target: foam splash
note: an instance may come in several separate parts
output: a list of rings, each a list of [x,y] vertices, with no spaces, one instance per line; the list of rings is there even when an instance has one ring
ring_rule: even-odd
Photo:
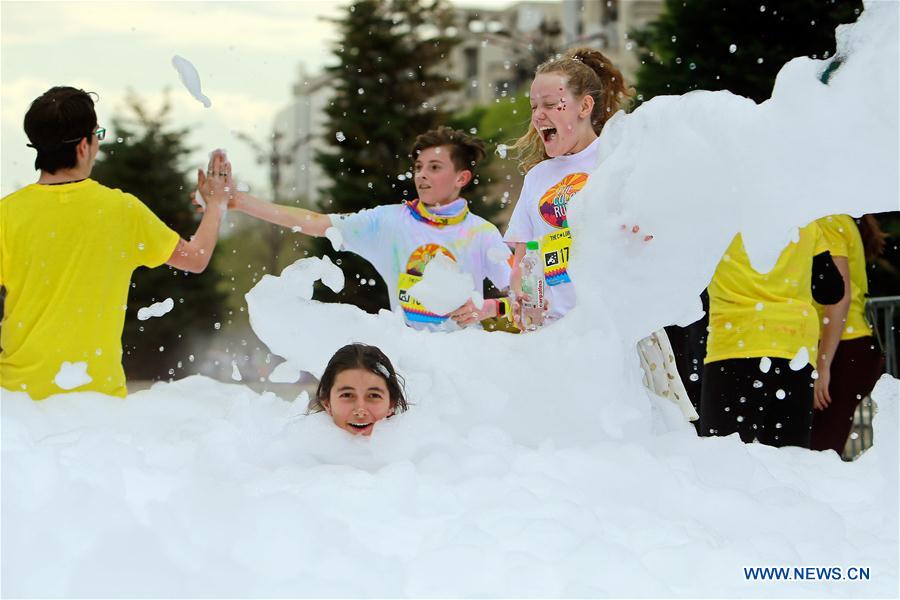
[[[278,365],[273,369],[268,378],[272,383],[296,383],[301,377],[301,371],[287,361]]]
[[[137,316],[138,320],[142,321],[157,317],[162,317],[173,309],[174,305],[174,300],[170,297],[163,301],[154,303],[147,307],[143,307],[138,310]]]
[[[332,246],[335,251],[339,251],[343,244],[343,235],[340,230],[334,227],[330,227],[325,230],[324,234],[327,239],[331,242]]]
[[[475,285],[471,274],[463,272],[455,261],[441,253],[437,253],[425,266],[422,279],[414,284],[409,290],[409,294],[415,298],[434,314],[445,315],[465,304],[472,297]]]
[[[192,63],[179,55],[175,55],[172,59],[172,64],[178,73],[181,81],[184,86],[195,99],[202,103],[205,108],[211,108],[211,100],[202,93],[199,73]]]
[[[54,383],[63,390],[72,390],[92,382],[92,378],[87,372],[88,366],[86,361],[74,362],[64,361],[54,378]]]
[[[790,369],[794,371],[798,371],[804,368],[809,362],[809,354],[808,350],[805,346],[800,348],[795,356],[790,360],[789,365]]]
[[[296,367],[320,376],[334,350],[354,340],[381,346],[405,379],[412,410],[379,423],[371,439],[349,437],[323,414],[305,415],[308,393],[293,402],[196,377],[131,395],[126,401],[85,393],[32,402],[23,394],[3,394],[3,594],[11,596],[440,596],[557,597],[658,596],[896,597],[898,576],[898,381],[883,376],[876,389],[875,446],[852,465],[833,454],[741,443],[737,437],[698,439],[676,405],[644,392],[634,344],[653,330],[697,311],[697,297],[736,230],[745,232],[762,265],[796,227],[823,214],[896,208],[897,59],[897,3],[869,3],[858,24],[840,31],[847,59],[825,87],[817,81],[824,62],[798,58],[781,70],[773,99],[759,106],[726,93],[695,93],[649,101],[631,115],[613,117],[603,134],[600,166],[569,208],[574,238],[570,268],[579,303],[564,319],[533,334],[511,335],[468,329],[449,334],[414,331],[391,311],[372,316],[353,307],[312,302],[312,283],[319,278],[335,290],[344,284],[342,271],[325,259],[300,260],[277,277],[266,275],[247,296],[251,322],[261,340]],[[877,577],[861,581],[746,581],[743,566],[867,565]],[[656,236],[652,244],[629,244],[616,230],[619,223],[638,223]],[[872,193],[853,194],[863,173]]]

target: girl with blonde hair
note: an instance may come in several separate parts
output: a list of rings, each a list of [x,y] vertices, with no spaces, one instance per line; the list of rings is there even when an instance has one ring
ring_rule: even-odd
[[[625,82],[620,71],[600,51],[590,48],[578,48],[544,63],[537,68],[530,92],[532,114],[529,129],[515,144],[521,166],[526,172],[524,183],[504,238],[515,250],[511,287],[515,294],[517,319],[521,324],[521,276],[519,268],[528,242],[539,241],[543,258],[547,304],[546,320],[554,321],[566,313],[575,305],[575,294],[567,269],[571,239],[566,213],[568,203],[585,185],[598,160],[599,135],[609,118],[628,103],[635,92]]]

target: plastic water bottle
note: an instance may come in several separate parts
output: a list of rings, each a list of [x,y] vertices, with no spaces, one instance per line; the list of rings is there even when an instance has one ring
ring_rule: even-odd
[[[529,241],[526,246],[526,252],[519,266],[521,277],[521,290],[524,296],[522,303],[522,321],[526,331],[534,331],[543,324],[544,316],[545,290],[545,282],[542,258],[540,254],[540,247],[538,241]]]

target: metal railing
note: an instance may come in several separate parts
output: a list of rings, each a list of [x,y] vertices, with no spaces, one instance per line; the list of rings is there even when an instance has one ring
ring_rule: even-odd
[[[900,313],[900,296],[872,297],[866,302],[866,315],[877,341],[885,356],[885,371],[895,377],[900,377],[900,366],[898,362],[897,333],[895,325],[896,316]],[[859,404],[853,418],[853,426],[842,455],[843,460],[853,460],[874,444],[872,422],[877,407],[870,396],[866,396]]]
[[[874,416],[877,411],[877,407],[869,395],[862,399],[854,414],[852,428],[844,448],[842,455],[843,460],[848,461],[854,460],[873,445],[874,440],[872,423]]]
[[[900,296],[870,297],[866,304],[866,315],[872,326],[873,333],[885,355],[886,372],[897,378],[900,373],[900,365],[898,365],[897,344],[896,317],[900,308]]]

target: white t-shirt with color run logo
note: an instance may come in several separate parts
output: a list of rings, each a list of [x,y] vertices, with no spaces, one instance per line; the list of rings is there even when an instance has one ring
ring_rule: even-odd
[[[539,240],[545,265],[546,296],[549,302],[548,319],[555,320],[568,312],[575,304],[575,291],[567,270],[571,237],[566,218],[567,205],[574,195],[582,189],[596,166],[599,158],[599,137],[585,149],[575,154],[548,159],[534,166],[526,175],[521,192],[503,239],[509,243],[525,243]]]
[[[343,249],[360,255],[370,262],[387,283],[392,311],[402,310],[408,325],[418,329],[438,329],[448,325],[448,316],[431,313],[406,291],[421,278],[425,266],[439,251],[455,261],[463,272],[471,274],[477,291],[482,292],[483,279],[487,278],[501,291],[509,286],[511,252],[494,225],[471,212],[458,224],[438,226],[418,220],[404,204],[385,205],[351,214],[330,214],[332,223],[343,235]]]

